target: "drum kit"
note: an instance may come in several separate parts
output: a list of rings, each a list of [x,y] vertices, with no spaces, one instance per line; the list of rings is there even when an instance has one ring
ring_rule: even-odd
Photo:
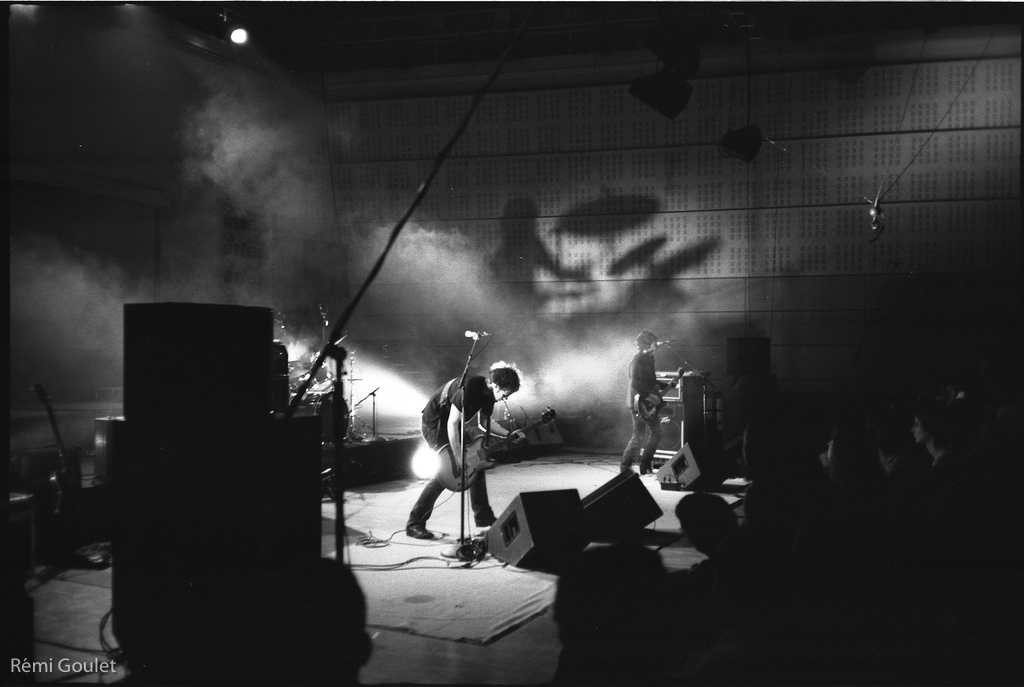
[[[313,365],[328,338],[329,323],[325,306],[321,302],[319,309],[321,330],[319,339],[308,327],[301,325],[297,327],[298,333],[295,337],[284,335],[293,344],[288,347],[287,376],[289,404],[294,402],[295,396],[305,385],[305,391],[296,409],[296,415],[316,415],[322,417],[322,434],[324,443],[332,443],[336,440],[332,421],[335,391],[340,379],[346,379],[348,384],[342,385],[342,410],[346,420],[347,429],[344,441],[359,442],[377,439],[376,420],[375,390],[358,402],[353,403],[353,383],[361,380],[354,377],[354,350],[346,347],[347,354],[343,365],[338,365],[333,358],[327,357],[314,373]],[[372,425],[360,420],[356,428],[357,413],[363,401],[372,396],[374,400]],[[288,330],[285,313],[277,313],[275,317],[276,328],[283,334]],[[333,344],[338,347],[346,337],[347,333]]]
[[[348,383],[343,388],[343,411],[347,416],[348,429],[344,440],[350,442],[362,442],[376,439],[376,389],[358,402],[353,402],[353,383],[361,380],[353,376],[353,360],[350,354],[346,368],[342,370],[340,375],[330,366],[324,366],[317,370],[297,408],[297,415],[316,415],[322,417],[323,439],[324,443],[332,443],[336,440],[332,420],[332,413],[338,379],[346,379]],[[294,360],[288,362],[289,402],[293,401],[295,395],[310,378],[312,371],[312,361]],[[371,423],[364,421],[357,414],[363,402],[372,397],[374,402]]]

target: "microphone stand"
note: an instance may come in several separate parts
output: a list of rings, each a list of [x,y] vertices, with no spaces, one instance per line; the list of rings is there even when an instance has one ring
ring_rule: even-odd
[[[472,544],[466,534],[466,455],[465,438],[467,397],[466,382],[469,368],[472,362],[479,337],[473,336],[473,343],[458,384],[463,396],[463,407],[461,416],[460,437],[460,463],[461,467],[460,480],[461,485],[460,496],[460,534],[456,548],[456,558],[461,561],[470,561],[480,557],[476,546]]]
[[[335,543],[337,560],[344,564],[344,539],[346,530],[343,503],[345,489],[344,472],[343,444],[348,432],[348,411],[344,397],[344,387],[340,374],[333,381],[332,425],[334,429],[335,443],[334,468],[332,477],[334,481],[334,492],[339,495],[335,498],[336,504]],[[324,350],[325,355],[329,356],[335,360],[336,369],[341,369],[346,355],[345,349],[339,346],[335,342],[327,345]]]
[[[374,439],[377,439],[376,422],[376,406],[375,404],[376,394],[380,387],[378,387],[365,396],[356,403],[354,407],[357,407],[368,398],[372,397],[372,431]]]

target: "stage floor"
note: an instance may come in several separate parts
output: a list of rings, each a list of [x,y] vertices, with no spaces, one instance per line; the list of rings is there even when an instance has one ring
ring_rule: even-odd
[[[468,564],[441,555],[460,535],[460,497],[450,492],[443,493],[427,526],[439,536],[430,542],[405,536],[405,520],[424,482],[409,478],[348,489],[341,504],[322,502],[321,543],[323,556],[337,557],[339,510],[346,528],[340,557],[352,566],[367,598],[369,631],[374,651],[359,677],[366,684],[411,683],[438,684],[540,684],[552,679],[560,647],[550,608],[557,578],[548,573],[518,568],[488,555]],[[101,640],[101,620],[110,608],[111,569],[99,570],[42,570],[26,585],[35,604],[35,661],[53,661],[55,672],[44,677],[47,681],[71,677],[56,670],[61,658],[87,662],[105,658],[100,641],[116,644],[108,623]],[[494,513],[501,514],[521,492],[576,489],[582,499],[618,475],[618,454],[567,451],[501,466],[488,472],[488,488]],[[664,513],[642,531],[642,542],[660,553],[668,569],[683,569],[702,559],[681,534],[673,508],[687,492],[663,490],[651,475],[639,479]],[[741,484],[727,483],[722,490],[742,517]],[[110,682],[119,678],[117,672],[81,674],[70,681]],[[481,528],[468,527],[467,535],[483,534]]]

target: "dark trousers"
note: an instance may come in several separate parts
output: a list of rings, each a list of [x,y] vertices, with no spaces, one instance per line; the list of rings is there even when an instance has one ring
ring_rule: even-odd
[[[486,471],[481,470],[477,473],[477,478],[468,490],[475,523],[481,526],[489,525],[495,518],[489,502],[486,484]],[[432,477],[426,483],[409,516],[407,526],[417,524],[424,526],[432,513],[435,502],[445,489],[436,477]]]
[[[416,524],[424,526],[432,513],[435,502],[445,489],[435,476],[427,481],[409,516],[407,526]],[[486,471],[480,470],[473,484],[468,489],[475,522],[479,525],[489,525],[495,519],[490,504],[486,484]],[[442,425],[431,425],[424,421],[421,425],[422,435],[430,447],[436,450],[442,445],[448,443],[447,436]]]
[[[633,433],[625,449],[621,460],[620,467],[623,471],[630,469],[637,457],[640,456],[640,467],[649,467],[660,442],[661,436],[660,419],[657,414],[646,420],[642,419],[636,412],[631,412],[633,420]]]

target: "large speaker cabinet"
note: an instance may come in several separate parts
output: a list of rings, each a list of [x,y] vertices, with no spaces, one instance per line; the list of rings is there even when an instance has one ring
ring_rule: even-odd
[[[577,491],[573,489],[559,490],[520,493],[489,529],[486,538],[487,551],[497,559],[522,568],[555,572],[573,556],[583,550],[590,542],[582,504]]]
[[[234,650],[230,642],[243,636],[245,630],[234,623],[258,603],[268,577],[288,566],[320,558],[320,425],[317,417],[276,420],[269,418],[248,425],[226,424],[222,433],[192,437],[185,427],[177,436],[151,441],[147,432],[126,422],[119,436],[125,438],[109,455],[114,498],[112,596],[114,634],[142,681],[176,680],[175,670],[192,655],[199,659],[219,660],[213,650],[228,656]]]
[[[158,429],[261,420],[272,412],[273,348],[273,314],[269,308],[187,303],[146,303],[124,305],[124,417],[135,426],[143,424]]]
[[[271,322],[269,309],[185,304],[146,304],[125,306],[124,420],[111,420],[110,435],[117,439],[105,448],[115,507],[111,537],[113,552],[113,630],[140,683],[174,683],[188,677],[184,665],[194,674],[208,674],[226,665],[244,666],[247,643],[258,632],[273,632],[254,615],[271,579],[289,566],[320,558],[321,432],[319,417],[274,419],[271,414]]]

